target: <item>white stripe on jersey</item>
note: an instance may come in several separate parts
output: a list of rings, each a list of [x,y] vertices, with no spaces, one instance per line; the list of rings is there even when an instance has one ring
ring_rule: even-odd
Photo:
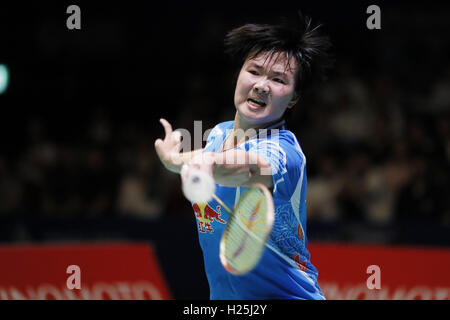
[[[295,136],[290,131],[289,133],[295,142],[295,146],[296,148],[299,152],[302,158],[302,161],[300,177],[297,183],[297,185],[292,195],[290,200],[293,210],[298,222],[302,227],[299,213],[300,207],[301,192],[302,190],[304,173],[306,161],[306,158],[302,151],[298,142]]]

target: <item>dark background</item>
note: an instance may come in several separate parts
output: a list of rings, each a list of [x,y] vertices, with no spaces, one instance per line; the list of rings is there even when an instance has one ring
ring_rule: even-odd
[[[378,1],[231,1],[216,3],[181,1],[162,3],[138,1],[118,3],[98,2],[44,2],[15,5],[10,2],[0,3],[0,63],[9,66],[10,86],[0,97],[0,240],[3,244],[24,243],[115,241],[151,241],[155,246],[165,274],[175,298],[208,298],[208,289],[203,270],[194,217],[188,203],[181,194],[179,176],[163,170],[152,145],[164,132],[158,121],[163,116],[175,127],[193,131],[194,120],[202,120],[203,131],[234,117],[234,71],[223,51],[223,38],[228,31],[245,23],[271,23],[283,16],[293,18],[299,9],[323,25],[323,31],[330,36],[336,61],[328,81],[303,97],[289,120],[289,127],[296,135],[307,158],[308,192],[308,238],[313,241],[449,247],[450,243],[449,169],[450,149],[450,39],[450,5],[444,2]],[[381,7],[381,30],[368,30],[366,9],[372,3]],[[68,30],[66,8],[73,3],[81,8],[81,30]]]

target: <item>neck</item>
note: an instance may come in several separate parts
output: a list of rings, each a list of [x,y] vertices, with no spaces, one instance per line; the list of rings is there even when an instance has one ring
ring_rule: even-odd
[[[268,128],[277,123],[282,121],[282,119],[278,119],[274,121],[256,125],[248,123],[243,119],[242,119],[237,111],[234,120],[233,130],[229,136],[227,140],[228,148],[233,148],[256,135],[258,130],[261,129]],[[242,134],[238,134],[238,132],[242,133],[242,131],[246,133],[242,137]],[[253,129],[254,134],[251,134],[252,131],[248,131],[249,129]]]
[[[269,128],[273,126],[275,127],[279,122],[281,126],[282,125],[285,125],[284,120],[282,117],[276,120],[259,124],[254,124],[248,123],[243,119],[240,116],[238,112],[236,112],[234,121],[233,130],[234,131],[238,129],[241,129],[245,131],[249,129],[253,129],[257,130],[262,129]]]

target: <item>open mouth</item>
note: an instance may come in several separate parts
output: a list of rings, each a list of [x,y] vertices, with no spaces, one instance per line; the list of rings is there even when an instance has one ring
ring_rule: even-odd
[[[262,100],[257,99],[253,98],[249,98],[248,100],[247,98],[247,102],[248,102],[252,105],[261,107],[265,107],[266,105],[266,103]]]

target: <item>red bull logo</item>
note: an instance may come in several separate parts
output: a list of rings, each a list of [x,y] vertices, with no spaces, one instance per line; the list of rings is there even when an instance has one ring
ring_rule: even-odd
[[[300,270],[305,271],[307,271],[308,270],[306,266],[307,262],[306,260],[302,261],[300,261],[300,256],[297,252],[297,254],[295,254],[293,258],[294,260],[297,264]]]
[[[217,206],[215,210],[206,203],[199,203],[201,204],[193,203],[193,209],[195,213],[198,222],[198,226],[199,232],[205,233],[206,232],[213,233],[214,229],[212,228],[212,224],[214,220],[224,224],[227,222],[220,218],[221,213],[220,208],[222,207]]]

